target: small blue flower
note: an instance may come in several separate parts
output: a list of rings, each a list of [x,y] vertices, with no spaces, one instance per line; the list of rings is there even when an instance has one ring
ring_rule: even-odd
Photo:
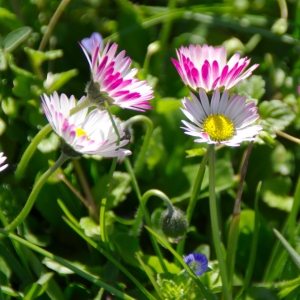
[[[208,262],[207,258],[204,254],[198,253],[191,253],[184,258],[185,263],[188,265],[195,274],[195,275],[200,276],[204,274],[208,267]]]
[[[94,47],[98,46],[98,45],[100,46],[100,50],[102,50],[103,42],[102,36],[99,33],[95,32],[93,32],[90,38],[84,38],[81,42],[82,45],[90,55],[93,51]]]

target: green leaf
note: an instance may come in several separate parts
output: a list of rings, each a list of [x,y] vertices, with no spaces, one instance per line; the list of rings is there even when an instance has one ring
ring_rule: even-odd
[[[292,259],[298,268],[300,269],[300,256],[291,246],[287,241],[281,234],[279,234],[281,233],[274,228],[273,227],[273,231],[284,247],[289,254]]]
[[[37,148],[39,150],[43,153],[49,153],[57,150],[60,146],[60,140],[56,133],[55,132],[51,132],[49,136],[45,137],[38,145]]]
[[[288,194],[290,191],[292,184],[291,180],[289,177],[277,176],[278,177],[268,179],[263,182],[262,191],[262,195],[263,201],[271,207],[290,212],[292,207],[293,201],[293,197],[289,196]]]
[[[178,108],[182,106],[180,99],[170,98],[165,98],[157,100],[156,109],[157,113],[162,114],[167,114],[175,110],[180,109]]]
[[[295,114],[290,106],[283,102],[279,100],[271,100],[269,101],[263,101],[259,106],[259,113],[262,119],[266,120],[269,123],[276,129],[279,130],[284,130],[287,126],[291,124],[295,117]]]
[[[70,300],[77,299],[93,299],[90,297],[92,297],[90,292],[84,285],[76,283],[72,283],[68,285],[64,292],[66,297],[66,299]]]
[[[63,56],[63,51],[61,50],[52,50],[45,52],[43,52],[26,47],[24,50],[32,61],[35,68],[39,68],[44,61],[50,60],[54,60]]]
[[[7,69],[7,66],[6,53],[4,49],[0,48],[0,71],[3,71]]]
[[[24,292],[25,298],[27,300],[35,299],[36,298],[42,295],[45,291],[48,285],[49,280],[53,277],[54,273],[52,272],[48,272],[50,273],[43,274],[36,283],[34,283],[26,287]]]
[[[9,33],[4,40],[4,47],[6,52],[11,52],[16,48],[22,43],[26,41],[30,35],[32,31],[32,29],[31,28],[26,26],[15,30]]]
[[[84,217],[80,219],[80,223],[79,221],[81,227],[84,231],[86,235],[87,236],[92,238],[96,240],[101,240],[100,233],[100,228],[99,224],[96,224],[94,220],[90,217]]]
[[[135,237],[131,236],[126,233],[116,233],[118,234],[114,234],[111,238],[113,241],[119,254],[123,259],[125,261],[130,264],[135,266],[139,266],[139,263],[135,256],[135,253],[140,253],[139,240]]]
[[[149,170],[153,170],[156,165],[163,159],[165,151],[162,138],[162,131],[161,127],[156,127],[154,130],[150,140],[147,152],[146,162],[149,169]]]
[[[111,192],[110,193],[108,199],[108,204],[106,209],[108,210],[113,207],[116,207],[119,203],[124,201],[126,198],[127,194],[131,191],[131,187],[130,184],[131,178],[129,174],[124,172],[115,171],[113,175],[112,181],[110,187]]]
[[[143,255],[142,258],[146,265],[152,268],[157,274],[159,273],[163,273],[163,270],[159,262],[159,260],[157,256],[153,256]],[[169,273],[176,274],[178,274],[179,273],[181,269],[174,263],[171,263],[164,259],[165,264]]]
[[[65,72],[53,74],[52,73],[48,73],[47,78],[44,83],[44,87],[46,88],[48,93],[53,93],[53,92],[58,90],[64,85],[72,78],[78,75],[78,73],[77,69],[73,69]]]
[[[50,269],[62,275],[71,274],[72,274],[75,272],[57,262],[49,258],[45,257],[42,262],[44,264]]]
[[[18,75],[13,81],[14,88],[13,86],[12,90],[13,94],[19,97],[23,97],[25,98],[29,96],[30,92],[31,79],[28,79],[30,78],[24,76]]]
[[[293,174],[295,164],[294,155],[283,146],[283,145],[278,143],[275,148],[271,153],[272,167],[274,173],[284,175],[289,175]]]
[[[235,90],[235,94],[236,93],[240,95],[245,96],[250,100],[260,100],[263,95],[264,95],[265,91],[265,82],[261,75],[253,75],[242,81],[236,86]]]
[[[12,118],[15,118],[17,115],[17,110],[18,106],[14,98],[10,97],[6,97],[8,98],[3,99],[1,103],[1,106],[3,110],[6,115]]]
[[[197,149],[186,150],[187,155],[188,153],[187,158],[189,158],[199,156],[201,157],[206,153],[207,149],[205,148],[195,148]]]
[[[21,293],[14,290],[10,287],[9,286],[5,286],[1,285],[0,287],[3,294],[9,295],[9,296],[13,297],[17,297],[21,296]]]

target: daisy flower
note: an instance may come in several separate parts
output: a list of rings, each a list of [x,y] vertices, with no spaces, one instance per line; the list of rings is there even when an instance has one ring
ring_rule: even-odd
[[[8,157],[3,156],[4,153],[2,152],[0,152],[0,172],[1,172],[8,167],[8,164],[3,165],[3,164],[7,158]]]
[[[85,108],[70,116],[70,110],[75,107],[76,103],[74,96],[68,97],[64,94],[59,96],[56,92],[48,97],[45,93],[42,97],[42,107],[45,114],[54,131],[59,135],[64,142],[62,145],[62,150],[68,155],[74,157],[81,155],[79,154],[97,155],[105,157],[112,157],[131,154],[132,153],[128,150],[120,148],[127,144],[129,140],[121,140],[119,144],[117,145],[118,138],[115,132],[109,115],[107,111],[100,111],[99,109],[95,109],[88,113],[88,108]],[[120,120],[113,116],[117,128],[121,139],[123,138],[125,134],[123,130],[123,126]],[[78,104],[86,100],[84,96],[79,100]]]
[[[191,45],[188,47],[182,46],[180,49],[176,50],[178,59],[178,61],[172,58],[171,59],[185,85],[189,86],[191,89],[196,90],[200,88],[204,89],[206,92],[223,87],[229,89],[252,74],[252,71],[258,67],[257,63],[245,71],[251,60],[246,57],[241,59],[239,54],[233,55],[227,63],[226,50],[225,46],[219,47],[214,47],[206,45],[201,46],[199,45]]]
[[[238,95],[234,95],[228,100],[229,95],[227,90],[225,90],[221,97],[219,90],[215,90],[210,103],[209,100],[205,92],[201,89],[199,91],[199,100],[192,92],[191,95],[193,102],[185,98],[182,101],[185,109],[181,109],[188,119],[194,123],[192,124],[183,120],[185,127],[181,127],[185,130],[186,134],[197,137],[195,142],[213,144],[224,144],[230,146],[239,146],[241,142],[254,140],[257,134],[262,130],[262,126],[258,125],[249,126],[259,118],[256,107],[254,102],[246,103],[246,97],[242,97]]]
[[[191,253],[184,258],[185,263],[189,266],[196,276],[199,276],[203,275],[206,271],[208,267],[208,262],[207,258],[204,254],[198,253]]]
[[[92,75],[91,81],[88,84],[86,90],[88,98],[92,103],[104,107],[104,101],[107,101],[111,105],[117,105],[121,107],[139,111],[144,111],[152,108],[149,104],[149,100],[153,98],[153,91],[146,81],[141,81],[134,77],[138,70],[135,68],[130,70],[131,60],[129,57],[125,57],[125,50],[121,51],[117,56],[116,53],[118,46],[116,43],[110,44],[109,40],[102,51],[103,44],[101,36],[97,33],[93,33],[91,37],[84,39],[79,43],[89,63]]]

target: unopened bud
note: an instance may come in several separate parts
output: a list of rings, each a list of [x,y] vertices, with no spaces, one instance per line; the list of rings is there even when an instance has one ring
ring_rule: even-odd
[[[161,216],[161,220],[160,222],[162,230],[164,233],[168,238],[170,242],[176,243],[180,242],[187,229],[188,225],[188,222],[183,212],[176,208],[171,211],[168,209],[163,212]]]

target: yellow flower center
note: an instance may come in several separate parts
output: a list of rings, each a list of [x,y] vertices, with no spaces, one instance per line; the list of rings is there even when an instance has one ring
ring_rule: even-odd
[[[204,130],[209,136],[213,141],[224,141],[228,140],[233,137],[234,131],[234,125],[232,121],[223,114],[217,114],[215,115],[211,115],[206,118],[203,124],[203,128]]]
[[[88,137],[86,132],[82,129],[81,128],[77,128],[76,131],[77,136],[79,137],[83,136],[87,136],[87,140],[88,139],[90,138]]]

